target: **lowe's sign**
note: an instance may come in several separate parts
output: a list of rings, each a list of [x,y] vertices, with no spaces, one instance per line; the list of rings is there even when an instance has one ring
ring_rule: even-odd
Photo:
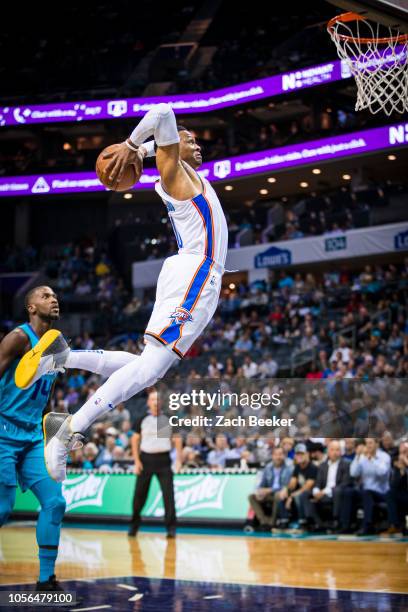
[[[387,253],[399,253],[402,262],[404,254],[408,254],[408,222],[405,222],[347,230],[343,233],[310,237],[267,244],[260,244],[238,248],[232,248],[228,250],[225,269],[245,271],[251,274],[251,281],[257,278],[264,279],[268,268],[282,268],[293,266],[380,255]],[[138,262],[133,263],[133,288],[141,288],[154,287],[163,264],[163,259]]]
[[[281,249],[272,245],[271,247],[255,256],[255,268],[261,268],[291,265],[292,263],[292,257],[291,252],[287,249]]]

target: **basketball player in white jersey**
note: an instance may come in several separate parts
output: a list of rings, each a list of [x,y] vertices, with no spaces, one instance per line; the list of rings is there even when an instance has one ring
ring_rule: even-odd
[[[155,304],[145,332],[145,347],[140,357],[121,351],[70,351],[62,337],[47,343],[45,335],[36,347],[23,357],[16,372],[16,385],[23,388],[30,386],[47,371],[62,368],[83,369],[110,377],[74,416],[50,412],[44,419],[45,451],[47,470],[56,481],[63,481],[66,476],[66,462],[68,453],[94,421],[120,403],[127,400],[165,375],[176,360],[182,358],[210,321],[217,307],[228,244],[228,228],[219,199],[209,182],[198,175],[196,170],[202,163],[200,148],[194,137],[187,129],[177,126],[175,116],[169,104],[159,104],[145,115],[130,136],[111,157],[106,173],[112,186],[119,182],[128,164],[136,164],[138,172],[142,172],[144,157],[155,155],[160,178],[154,187],[166,206],[178,242],[178,254],[165,259],[158,279]],[[154,140],[144,142],[153,134]]]

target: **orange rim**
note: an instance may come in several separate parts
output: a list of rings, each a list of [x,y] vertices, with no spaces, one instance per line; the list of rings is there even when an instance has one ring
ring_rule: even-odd
[[[377,38],[371,38],[352,36],[337,33],[334,29],[334,26],[338,23],[346,23],[356,21],[366,21],[366,19],[357,13],[351,12],[347,12],[334,17],[327,23],[327,30],[332,37],[342,40],[352,42],[359,42],[364,44],[375,43],[383,44],[392,43],[408,43],[408,34],[400,34],[396,36]]]

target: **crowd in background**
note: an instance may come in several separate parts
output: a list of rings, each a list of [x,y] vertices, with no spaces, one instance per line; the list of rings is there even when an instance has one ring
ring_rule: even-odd
[[[298,440],[291,437],[277,438],[272,434],[265,437],[249,434],[231,437],[221,433],[213,437],[190,432],[185,436],[181,467],[181,471],[202,470],[221,472],[230,469],[246,470],[250,466],[259,470],[256,489],[248,498],[253,514],[247,523],[246,530],[258,529],[275,533],[289,530],[296,533],[305,531],[347,534],[370,535],[380,532],[385,535],[408,534],[405,518],[408,513],[408,439],[396,442],[389,431],[384,431],[379,441],[372,437],[364,439],[347,438],[343,439],[318,438]],[[89,440],[84,447],[71,453],[69,465],[70,469],[95,470],[106,473],[134,470],[130,441],[133,434],[131,415],[124,405],[120,405],[109,414],[107,423],[96,423],[89,434]]]
[[[340,234],[345,231],[373,224],[373,214],[379,224],[384,213],[390,222],[392,211],[390,204],[394,196],[401,198],[407,189],[395,182],[385,186],[375,182],[370,178],[365,178],[356,174],[351,177],[351,185],[339,188],[276,199],[262,198],[249,201],[245,207],[226,209],[226,215],[229,227],[229,248],[298,239],[311,236]],[[117,298],[124,290],[123,282],[111,259],[107,241],[98,241],[91,231],[88,237],[64,244],[47,244],[40,249],[30,244],[24,248],[3,244],[1,248],[0,272],[21,272],[41,269],[52,279],[57,279],[58,287],[65,295],[85,296],[91,294],[103,298],[114,291]],[[127,236],[131,236],[132,257],[133,261],[149,260],[162,258],[176,252],[177,244],[170,221],[160,207],[160,202],[156,202],[158,209],[148,206],[129,209],[128,213],[117,219],[112,233],[123,227],[127,227]],[[395,216],[400,215],[400,209],[396,208]]]
[[[198,384],[205,378],[215,379],[224,385],[251,382],[264,387],[275,376],[298,376],[309,380],[341,382],[349,379],[391,387],[408,376],[408,330],[407,309],[408,258],[400,265],[367,265],[358,270],[339,268],[319,274],[270,271],[268,281],[256,281],[250,285],[230,283],[223,291],[217,313],[210,325],[189,351],[185,359],[169,372],[168,378],[173,385]],[[313,445],[320,433],[305,409],[296,413],[302,433],[281,444],[285,457],[285,473],[289,478],[289,493],[283,492],[273,468],[276,437],[186,436],[183,454],[183,468],[225,469],[228,465],[265,467],[259,491],[250,501],[263,528],[285,529],[294,524],[303,529],[331,528],[345,532],[356,529],[359,508],[363,506],[365,521],[361,532],[367,534],[384,527],[394,532],[403,528],[401,515],[394,510],[404,508],[406,503],[406,444],[395,450],[399,439],[391,442],[386,412],[377,411],[375,415],[380,427],[374,430],[373,438],[381,438],[383,450],[391,456],[388,461],[368,440],[364,445],[347,439],[339,448],[350,465],[342,464],[343,486],[340,505],[334,506],[334,497],[327,494],[320,467],[308,467],[308,457],[317,464],[328,454],[330,462],[332,444],[320,438],[320,454]],[[142,395],[126,405],[120,405],[107,415],[105,421],[96,423],[89,434],[89,442],[72,456],[71,468],[111,470],[131,464],[130,441],[136,416],[145,409],[145,399]],[[153,296],[143,301],[123,297],[126,332],[116,336],[87,334],[71,339],[72,348],[118,348],[137,354],[143,349],[143,328],[153,303]],[[81,270],[91,270],[101,299],[106,293],[112,268],[103,251],[83,251],[82,255],[71,245],[65,253],[59,253],[56,280],[60,281]],[[75,412],[97,389],[103,381],[98,375],[72,370],[58,378],[53,400],[55,409]],[[367,458],[378,454],[379,475],[372,470]],[[408,428],[408,416],[404,407],[400,416],[403,432]],[[64,286],[57,288],[64,309]],[[273,495],[264,496],[267,488],[273,489]],[[388,522],[385,526],[378,522],[382,516]],[[110,293],[111,301],[116,301],[115,293]]]
[[[208,377],[223,384],[250,381],[263,385],[276,376],[301,376],[314,381],[378,380],[383,384],[408,377],[408,319],[407,306],[408,260],[399,265],[368,265],[357,271],[339,268],[319,274],[271,270],[268,280],[248,284],[233,282],[223,290],[217,315],[183,360],[168,374],[174,385],[193,384]],[[301,435],[206,435],[190,432],[183,441],[182,470],[258,469],[258,485],[249,500],[253,513],[249,529],[329,531],[367,535],[384,530],[389,535],[406,531],[405,517],[408,512],[408,441],[394,438],[385,421],[376,438],[320,437],[306,418]],[[0,35],[0,51],[11,60],[1,74],[13,98],[31,91],[33,102],[71,99],[99,97],[141,96],[152,75],[136,71],[141,60],[161,43],[176,42],[196,11],[196,2],[156,5],[166,29],[161,32],[147,5],[139,10],[139,26],[151,34],[143,41],[133,34],[133,24],[125,34],[122,16],[130,6],[123,0],[115,7],[100,1],[89,10],[90,23],[107,15],[109,29],[96,29],[87,24],[81,8],[69,7],[59,30],[43,39],[32,24],[30,31],[12,30]],[[334,58],[335,52],[327,36],[320,8],[281,7],[279,16],[268,9],[264,27],[259,27],[259,13],[255,15],[257,27],[252,27],[250,6],[231,12],[229,1],[221,8],[233,19],[247,21],[246,26],[231,27],[237,37],[225,39],[225,16],[222,11],[201,43],[216,48],[209,67],[196,77],[193,65],[170,70],[173,84],[167,93],[209,90],[275,74]],[[154,295],[132,296],[106,249],[92,240],[37,250],[34,246],[4,249],[1,272],[33,271],[42,266],[63,305],[88,301],[95,306],[91,313],[95,331],[70,339],[73,349],[116,348],[139,354],[143,348],[143,329],[153,305]],[[244,215],[241,210],[229,219],[233,247],[240,246],[238,236],[243,230],[252,232],[249,244],[330,234],[369,224],[369,205],[387,205],[383,187],[372,182],[367,190],[350,188],[296,199],[288,205],[250,206]],[[207,160],[296,143],[365,126],[366,117],[356,118],[348,102],[331,100],[330,105],[301,101],[306,111],[289,113],[284,121],[273,117],[274,105],[234,111],[229,133],[213,131],[201,134]],[[90,428],[86,445],[70,454],[70,469],[111,471],[132,468],[130,444],[136,418],[145,408],[144,396],[118,406]],[[66,145],[66,135],[55,130],[47,136],[48,149],[39,138],[12,140],[1,156],[2,174],[89,168],[102,141],[81,148],[74,139]],[[104,382],[98,375],[72,370],[58,377],[52,402],[55,410],[75,412]],[[172,251],[176,244],[165,226],[160,234],[150,234],[135,259],[154,259]],[[93,53],[83,53],[83,30],[76,25],[84,26]],[[406,431],[408,427],[408,414],[401,414]],[[45,75],[38,92],[38,74]],[[258,111],[271,116],[257,120]],[[18,61],[25,56],[24,68]],[[13,325],[8,321],[4,333]]]

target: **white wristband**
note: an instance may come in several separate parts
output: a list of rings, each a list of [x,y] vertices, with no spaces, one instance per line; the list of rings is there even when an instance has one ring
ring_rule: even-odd
[[[137,152],[138,148],[138,146],[133,144],[133,143],[127,139],[126,141],[125,139],[125,143],[128,148],[134,152]]]

